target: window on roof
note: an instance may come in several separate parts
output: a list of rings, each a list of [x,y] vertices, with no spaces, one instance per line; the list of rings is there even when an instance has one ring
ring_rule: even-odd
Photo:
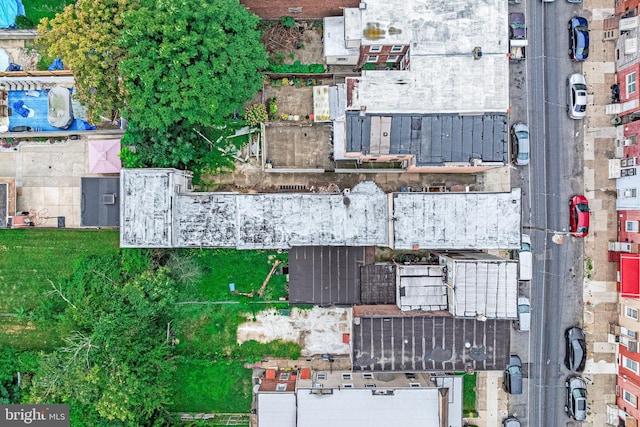
[[[378,62],[379,55],[367,55],[367,62],[370,63],[374,63]]]
[[[625,307],[625,316],[633,319],[638,320],[638,310],[634,308],[626,306]]]
[[[363,373],[363,378],[366,379],[373,379],[374,377],[373,378],[373,373]]]
[[[365,383],[365,388],[375,388],[376,386],[376,384],[370,383],[366,384]]]
[[[351,380],[352,378],[352,374],[350,373],[342,373],[342,380]]]
[[[632,371],[636,374],[640,374],[639,363],[636,361],[631,359],[624,356],[623,355],[622,360],[623,367]]]
[[[276,386],[276,391],[286,391],[287,387],[287,384],[285,383],[278,383]]]
[[[397,62],[399,58],[399,56],[397,55],[389,55],[387,58],[387,62]]]
[[[369,48],[369,52],[381,52],[382,50],[382,46],[380,45],[371,45]]]
[[[398,52],[402,52],[404,47],[405,46],[399,45],[393,45],[391,49],[391,52],[397,53]]]
[[[624,327],[621,327],[620,330],[621,334],[622,334],[634,339],[637,337],[637,333]]]
[[[317,380],[326,380],[327,378],[327,374],[324,372],[318,372],[316,376]]]
[[[351,383],[346,383],[341,386],[344,388],[354,388],[354,385]]]
[[[415,388],[419,388],[422,386],[418,383],[412,383],[411,382],[410,387]]]
[[[637,221],[625,221],[625,231],[630,232],[638,232],[639,230],[639,222]]]

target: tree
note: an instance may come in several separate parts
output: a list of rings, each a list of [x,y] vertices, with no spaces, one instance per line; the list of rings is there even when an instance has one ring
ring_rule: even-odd
[[[257,29],[258,17],[250,13],[236,0],[184,0],[178,3],[158,0],[139,0],[139,5],[124,16],[128,27],[123,33],[122,46],[129,54],[120,65],[128,94],[126,110],[126,117],[141,130],[169,131],[177,125],[186,130],[196,127],[203,128],[221,124],[261,88],[263,78],[259,70],[267,66],[267,55],[260,41],[260,33]]]
[[[114,118],[124,105],[124,94],[120,76],[119,64],[126,51],[118,45],[124,25],[123,16],[135,0],[79,0],[74,4],[67,6],[63,12],[52,19],[44,18],[38,26],[39,37],[38,43],[45,47],[48,56],[62,58],[64,65],[73,71],[76,81],[76,91],[79,101],[86,105],[91,120],[96,121],[101,114]]]
[[[167,268],[151,264],[142,251],[130,250],[119,254],[86,258],[78,263],[71,278],[64,284],[65,306],[61,314],[76,330],[65,341],[65,346],[43,357],[32,385],[29,397],[29,403],[55,402],[72,404],[72,424],[87,425],[150,425],[166,416],[164,408],[171,404],[171,382],[174,365],[171,359],[171,349],[166,340],[166,328],[177,293],[176,288]]]

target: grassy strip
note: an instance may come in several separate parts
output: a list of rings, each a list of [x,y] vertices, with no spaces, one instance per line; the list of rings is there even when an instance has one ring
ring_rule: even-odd
[[[43,17],[52,18],[58,13],[62,12],[65,6],[75,3],[75,0],[49,0],[45,1],[41,0],[21,0],[25,9],[25,14],[36,26]]]
[[[463,414],[468,417],[472,414],[476,414],[476,374],[475,373],[471,374],[463,374]]]
[[[5,229],[0,231],[0,327],[0,345],[23,349],[44,349],[53,348],[61,342],[60,336],[65,334],[64,328],[51,319],[39,321],[30,315],[43,304],[51,303],[52,297],[45,294],[52,289],[50,281],[59,285],[63,279],[70,275],[77,259],[84,255],[93,254],[103,254],[118,250],[119,242],[118,231],[96,230]]]

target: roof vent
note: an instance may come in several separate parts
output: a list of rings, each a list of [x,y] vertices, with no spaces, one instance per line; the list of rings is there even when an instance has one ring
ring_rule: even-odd
[[[365,10],[366,8],[366,3],[364,2],[360,2],[359,5],[359,9],[361,10]]]
[[[103,194],[102,197],[102,204],[107,205],[114,205],[116,196],[114,193],[110,193],[112,194]]]
[[[481,47],[475,47],[473,50],[474,60],[478,60],[481,59],[482,55]]]

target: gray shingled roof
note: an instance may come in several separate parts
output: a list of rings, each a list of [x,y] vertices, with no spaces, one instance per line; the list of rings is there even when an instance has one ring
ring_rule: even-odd
[[[508,159],[508,122],[506,113],[487,113],[480,115],[440,114],[367,114],[362,118],[359,112],[347,111],[346,116],[346,152],[359,152],[367,155],[384,154],[415,154],[417,166],[440,165],[450,162],[468,162],[472,159],[480,159],[484,162],[499,162],[506,163]],[[390,145],[381,152],[377,147],[375,132],[371,134],[372,122],[381,118],[391,118],[390,136]]]
[[[81,226],[108,227],[115,227],[120,225],[120,177],[83,177],[81,180]]]

